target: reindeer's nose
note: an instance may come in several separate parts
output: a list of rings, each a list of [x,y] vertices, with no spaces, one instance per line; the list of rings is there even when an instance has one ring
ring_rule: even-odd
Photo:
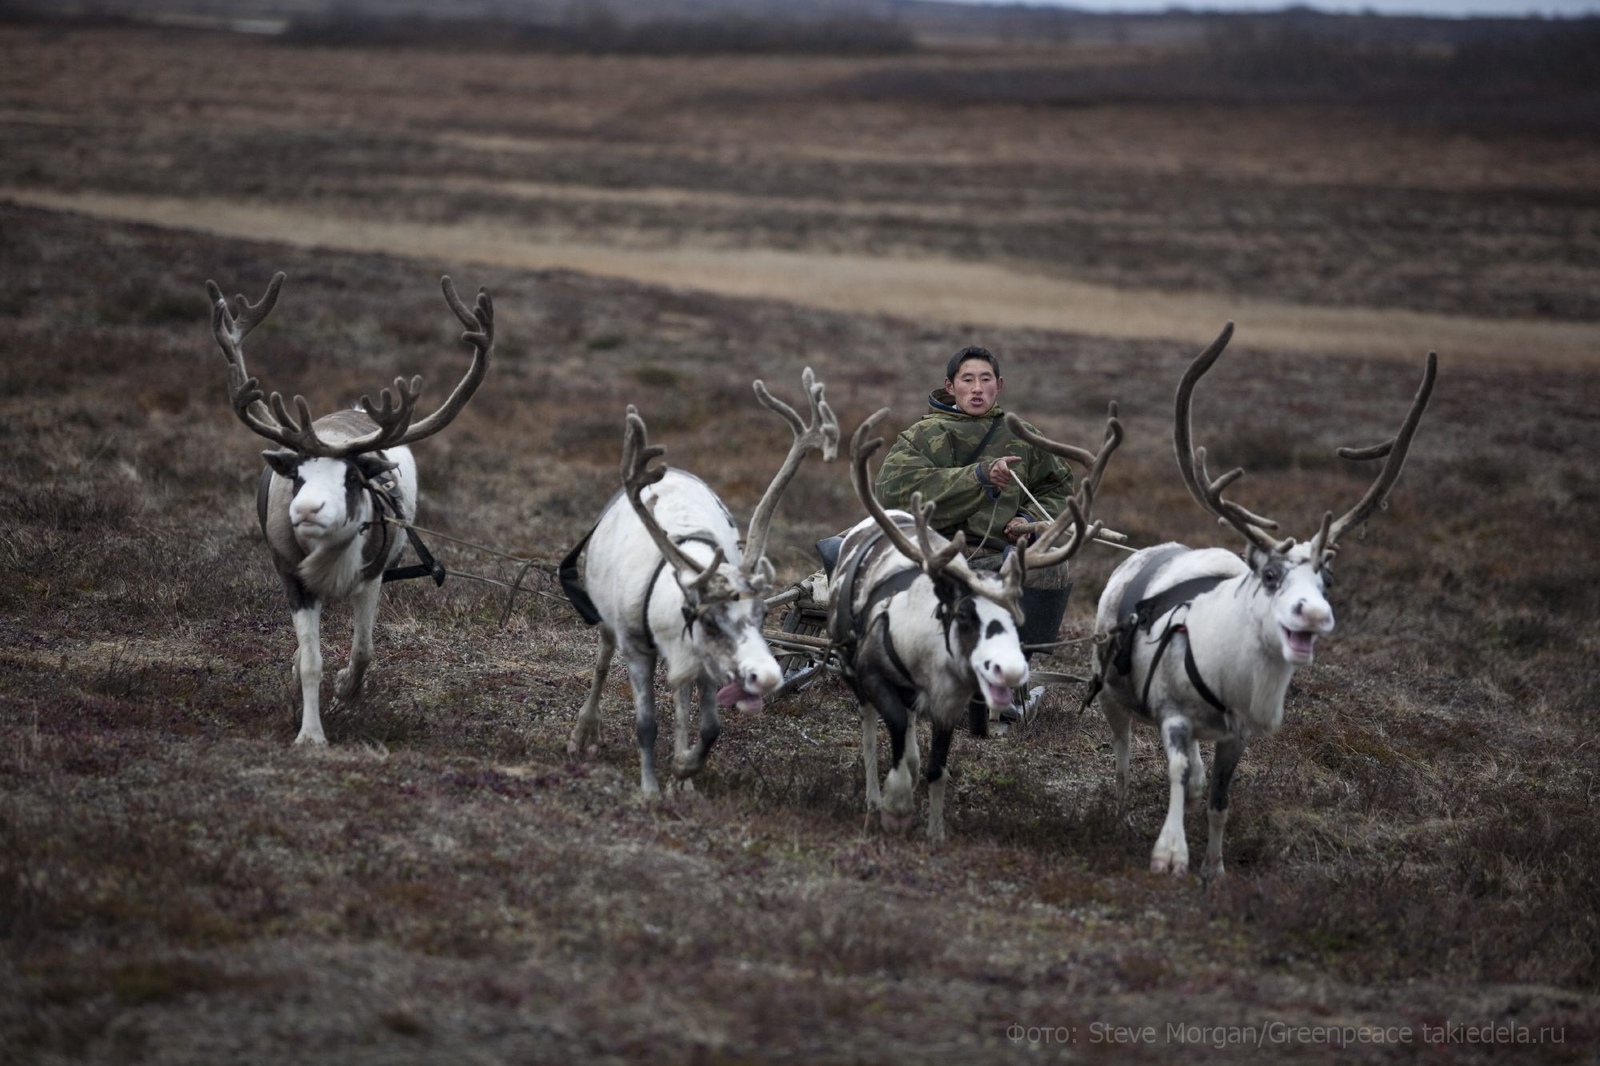
[[[981,664],[985,678],[995,684],[1003,684],[1009,687],[1016,687],[1027,680],[1028,670],[1026,659],[1018,657],[1014,663],[1003,659],[987,659]]]
[[[1325,633],[1332,630],[1334,622],[1331,607],[1324,602],[1301,599],[1294,605],[1293,613],[1296,618],[1304,623],[1306,629]]]
[[[743,685],[748,692],[764,694],[774,690],[781,680],[781,674],[777,670],[766,664],[750,667],[744,672]]]

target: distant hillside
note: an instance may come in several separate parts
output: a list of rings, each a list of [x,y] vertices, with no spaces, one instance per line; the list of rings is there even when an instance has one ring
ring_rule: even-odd
[[[449,44],[634,52],[799,51],[894,52],[918,48],[1122,44],[1250,50],[1266,42],[1294,41],[1290,60],[1304,59],[1303,41],[1326,41],[1336,48],[1423,55],[1472,48],[1502,48],[1561,39],[1591,39],[1595,19],[1479,18],[1456,19],[1325,14],[1306,7],[1287,7],[1279,12],[1226,14],[1173,9],[1155,14],[1108,14],[1024,4],[985,5],[938,0],[0,0],[0,19],[113,20],[293,33],[328,44]],[[1588,64],[1600,63],[1598,48]]]

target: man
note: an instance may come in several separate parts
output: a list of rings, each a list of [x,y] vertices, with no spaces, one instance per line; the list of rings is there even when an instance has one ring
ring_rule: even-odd
[[[998,399],[1003,383],[997,358],[984,347],[969,346],[958,351],[948,362],[943,387],[930,393],[928,414],[898,435],[879,469],[874,489],[883,506],[910,510],[913,493],[935,505],[931,526],[946,537],[966,532],[969,562],[977,569],[999,569],[1005,553],[1025,535],[1026,524],[1045,519],[1040,506],[1053,518],[1063,510],[1073,489],[1073,475],[1064,460],[1016,438],[1005,425]],[[1029,573],[1022,603],[1025,619],[1020,634],[1025,645],[1054,643],[1070,590],[1064,565]],[[973,732],[984,734],[987,722],[982,701],[974,701]],[[1028,692],[1026,706],[1033,706],[1043,688]],[[1007,710],[1000,728],[1016,714]]]
[[[1021,489],[1023,485],[1052,517],[1059,513],[1073,489],[1073,476],[1065,461],[1017,439],[1004,425],[1004,413],[997,401],[1003,385],[997,358],[985,348],[972,346],[958,351],[949,361],[943,387],[930,393],[928,414],[900,434],[881,464],[874,489],[884,506],[910,509],[913,494],[920,491],[924,504],[934,503],[933,528],[948,537],[965,530],[973,566],[997,569],[1005,549],[1022,537],[1024,524],[1044,519]]]

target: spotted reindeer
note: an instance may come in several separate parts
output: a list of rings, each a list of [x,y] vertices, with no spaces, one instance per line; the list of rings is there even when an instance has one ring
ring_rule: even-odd
[[[921,766],[915,730],[917,716],[927,717],[932,730],[926,776],[929,798],[928,837],[936,842],[944,839],[944,772],[956,728],[967,716],[975,693],[994,712],[1007,708],[1027,685],[1030,670],[1018,635],[1025,570],[1062,565],[1102,531],[1100,522],[1087,523],[1108,460],[1122,440],[1122,429],[1113,404],[1101,452],[1094,454],[1029,433],[1029,441],[1086,464],[1090,470],[1055,521],[1035,528],[1035,540],[1023,550],[1009,552],[998,573],[974,570],[963,555],[965,534],[947,540],[929,526],[934,506],[915,494],[911,512],[884,509],[873,493],[866,463],[884,441],[868,437],[889,409],[878,410],[855,431],[851,445],[853,487],[869,516],[845,533],[829,588],[829,637],[843,652],[844,674],[859,700],[868,810],[878,810],[885,829],[904,832],[914,821],[914,783]],[[880,791],[877,768],[877,732],[880,721],[889,731],[891,768]]]

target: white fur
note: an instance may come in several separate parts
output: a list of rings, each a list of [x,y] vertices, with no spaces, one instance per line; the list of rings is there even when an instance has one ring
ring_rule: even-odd
[[[1185,800],[1204,796],[1206,777],[1199,742],[1219,743],[1219,758],[1230,758],[1229,774],[1249,738],[1275,732],[1282,723],[1286,691],[1297,667],[1311,663],[1315,638],[1333,632],[1334,614],[1325,597],[1323,577],[1312,569],[1309,545],[1297,545],[1287,553],[1280,586],[1273,592],[1239,555],[1217,548],[1188,550],[1165,563],[1144,591],[1147,597],[1195,576],[1223,576],[1224,581],[1135,635],[1132,673],[1125,679],[1108,667],[1100,702],[1112,731],[1119,804],[1126,804],[1130,721],[1137,719],[1158,728],[1169,760],[1169,800],[1167,814],[1151,856],[1152,871],[1184,873],[1190,862],[1183,824]],[[1114,571],[1098,604],[1097,629],[1105,634],[1115,627],[1124,591],[1152,554],[1171,546],[1161,545],[1132,555]],[[1222,838],[1228,812],[1210,806],[1207,868],[1209,874],[1222,874]],[[1139,711],[1139,698],[1161,635],[1169,622],[1182,622],[1188,634],[1173,637],[1150,684],[1147,713]],[[1202,698],[1184,668],[1185,640],[1189,641],[1200,677],[1230,712],[1224,717]]]
[[[312,598],[311,604],[292,611],[297,643],[292,672],[302,696],[302,722],[295,744],[326,745],[321,716],[320,689],[323,673],[320,634],[321,608],[326,601],[352,601],[352,639],[349,663],[336,677],[336,694],[351,699],[360,692],[373,652],[373,633],[382,583],[381,575],[371,579],[363,578],[363,525],[374,520],[371,497],[363,490],[353,511],[346,509],[346,461],[318,457],[301,461],[298,471],[303,483],[290,499],[293,483],[273,472],[269,507],[282,507],[283,514],[268,514],[268,539],[282,571],[287,565]],[[405,521],[415,516],[418,487],[415,461],[409,447],[387,449],[384,456],[395,465],[396,495]],[[404,531],[390,526],[390,540],[383,564],[391,567],[404,550]],[[282,541],[285,529],[293,539],[293,554]],[[292,557],[304,552],[297,564]]]
[[[634,696],[636,729],[640,743],[642,793],[651,797],[660,794],[651,747],[655,726],[653,679],[658,655],[664,662],[675,705],[674,775],[685,782],[700,770],[720,728],[716,693],[731,684],[743,691],[738,706],[752,710],[781,683],[781,671],[760,631],[765,609],[760,590],[739,572],[743,558],[737,526],[716,494],[701,479],[670,467],[660,481],[640,493],[667,535],[709,534],[724,554],[720,577],[749,593],[720,612],[716,623],[732,644],[707,639],[706,626],[698,623],[686,631],[684,608],[689,599],[684,587],[697,575],[680,573],[669,565],[658,575],[663,556],[625,496],[612,499],[594,530],[587,549],[584,586],[601,617],[599,652],[590,691],[568,743],[569,754],[594,750],[599,740],[599,700],[612,655],[620,649],[626,662]],[[685,541],[681,552],[705,566],[716,549],[697,541]],[[691,745],[687,726],[698,707],[701,738]],[[649,601],[648,640],[638,640],[647,592]]]

